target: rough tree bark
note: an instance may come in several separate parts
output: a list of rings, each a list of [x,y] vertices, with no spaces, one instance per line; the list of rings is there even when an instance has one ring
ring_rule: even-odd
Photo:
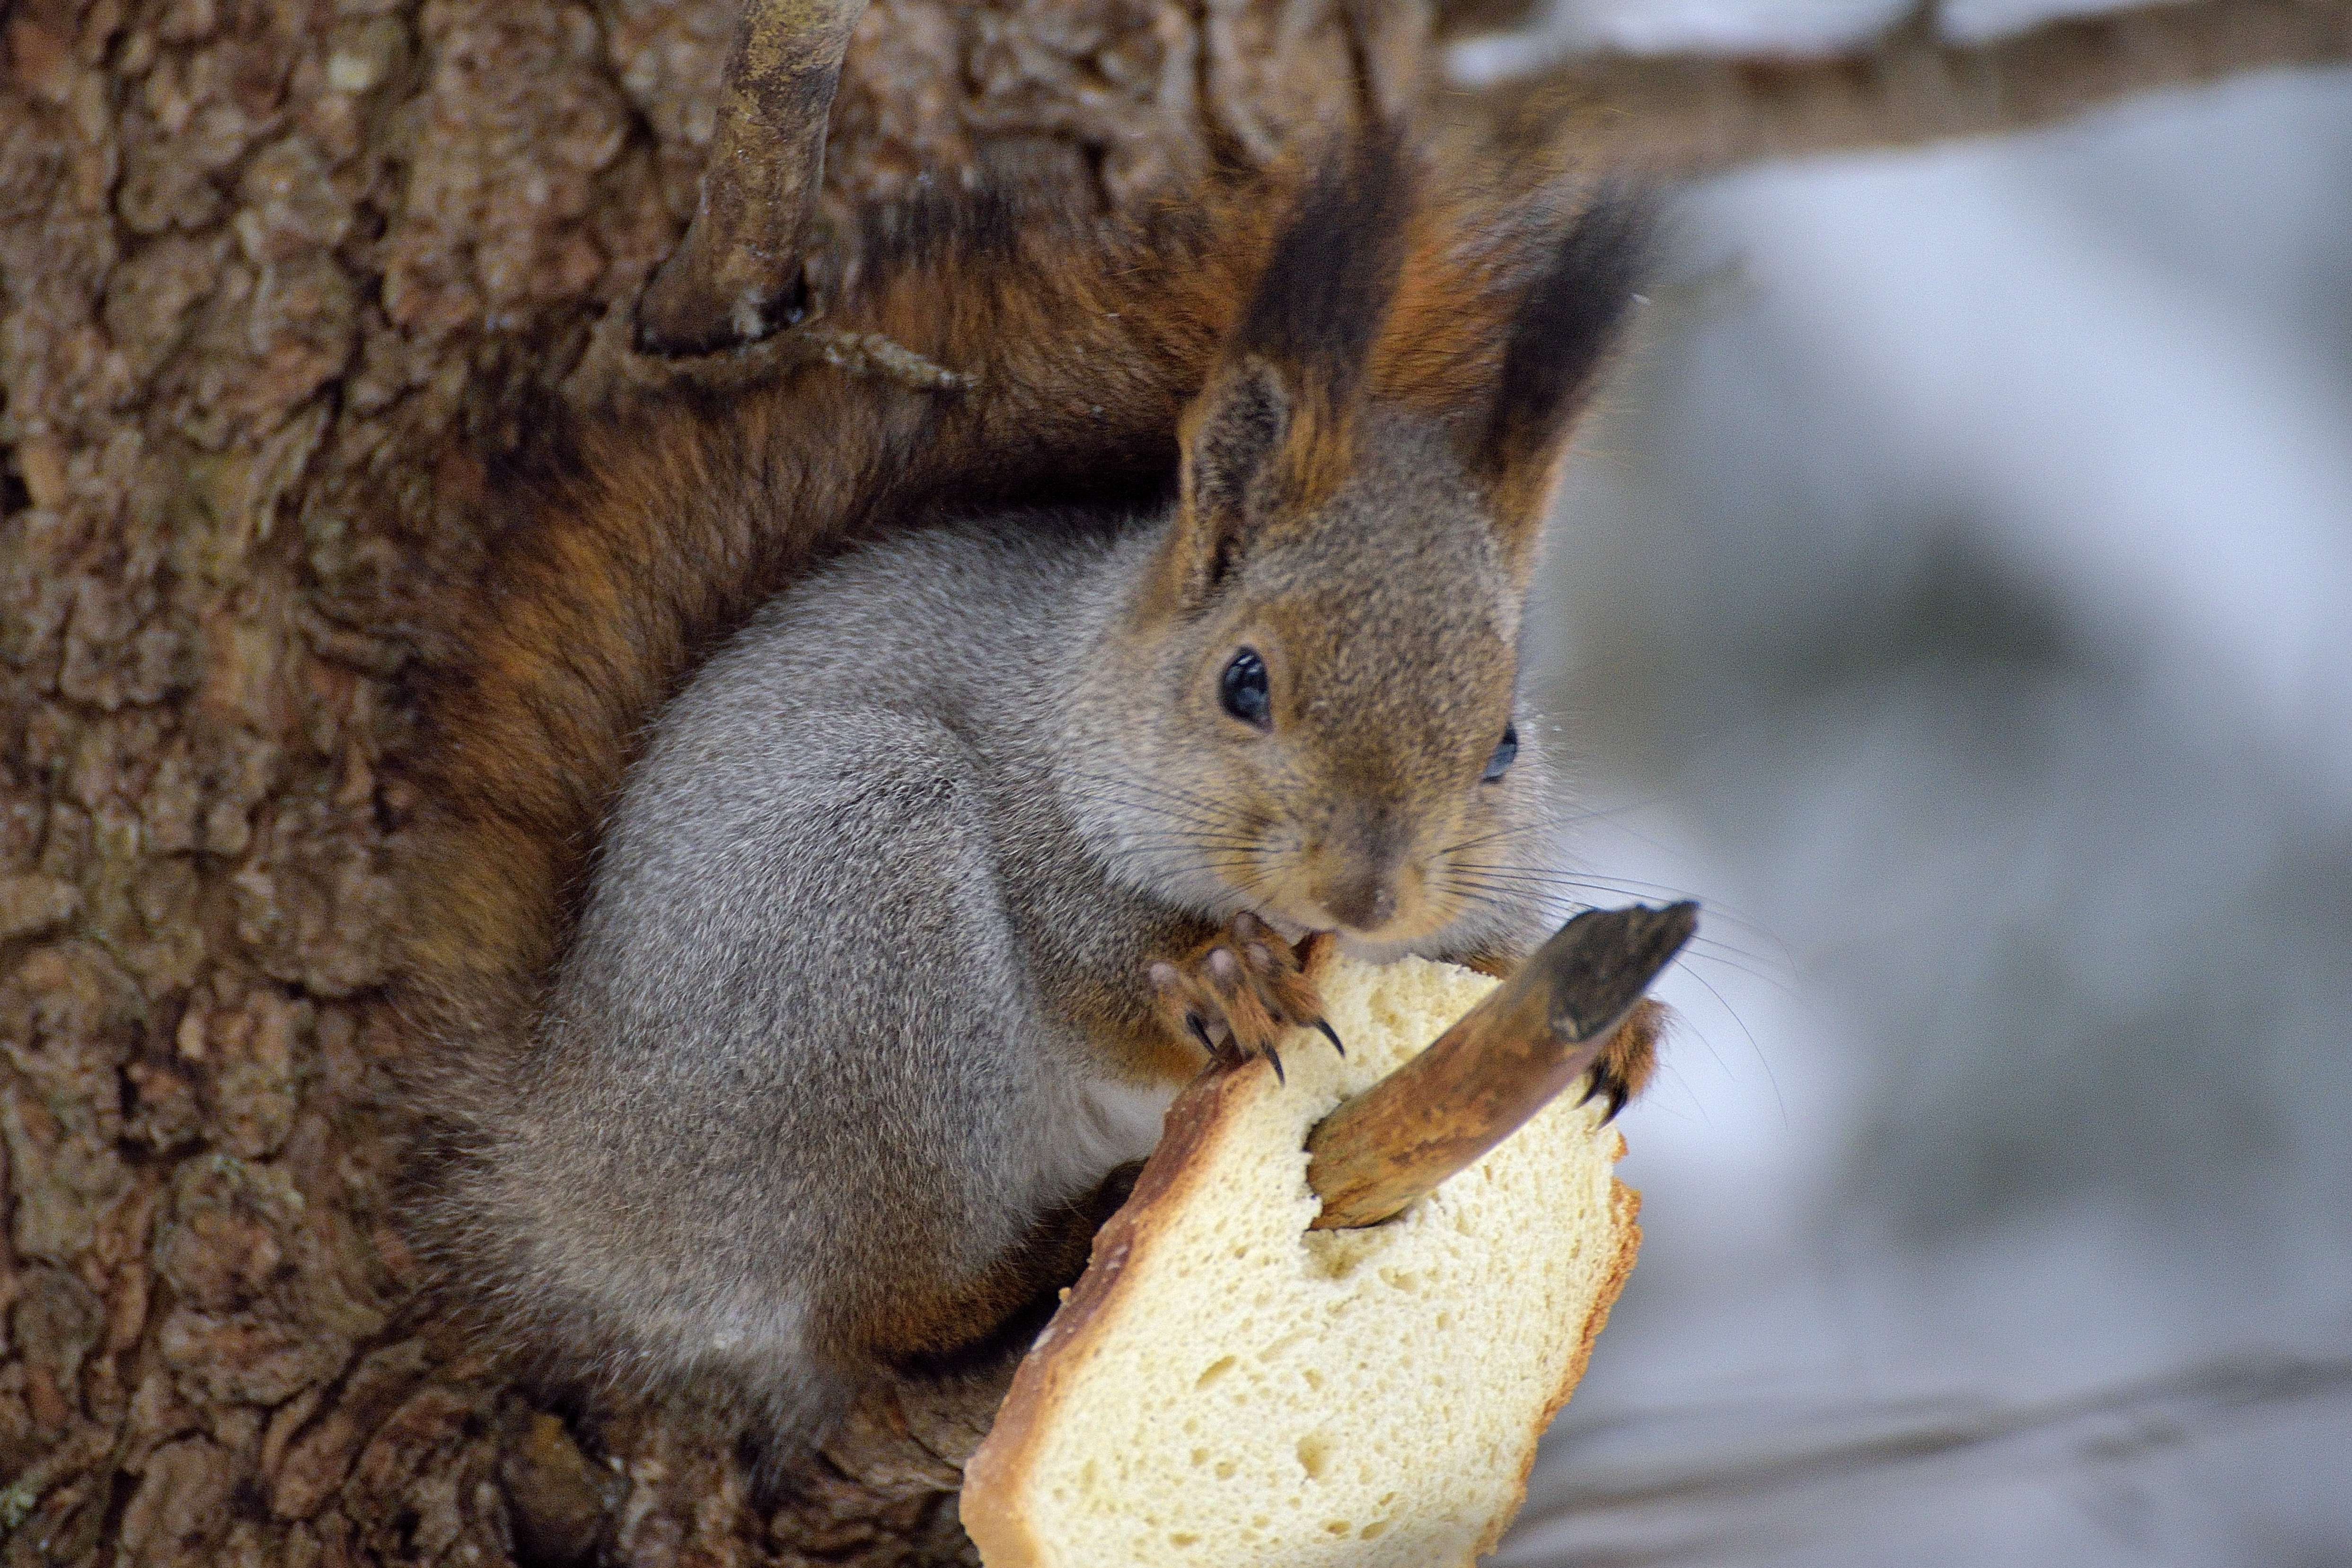
[[[629,352],[629,305],[690,214],[735,0],[13,0],[0,13],[0,1563],[929,1563],[964,1560],[950,1495],[973,1417],[970,1401],[870,1411],[775,1509],[753,1507],[732,1454],[684,1416],[546,1409],[488,1375],[414,1305],[414,1266],[386,1215],[403,1121],[393,1084],[409,1043],[386,1008],[389,846],[415,805],[398,766],[411,738],[404,676],[428,648],[436,592],[465,575],[487,520],[471,478],[547,399],[590,403],[633,379],[724,372],[655,364]],[[1263,156],[1324,115],[1357,68],[1333,5],[1302,0],[877,0],[861,21],[836,107],[823,201],[833,205],[995,168],[1132,203],[1192,163],[1212,134]]]
[[[387,1222],[404,1040],[386,1005],[389,844],[411,807],[396,767],[409,733],[402,678],[431,633],[436,586],[463,578],[481,529],[469,459],[509,447],[534,399],[595,400],[629,377],[678,374],[628,352],[629,305],[690,214],[735,0],[27,0],[6,12],[6,96],[0,99],[0,275],[5,278],[5,700],[0,700],[0,1110],[9,1194],[0,1259],[9,1354],[0,1372],[0,1551],[8,1562],[560,1562],[599,1548],[631,1563],[955,1561],[951,1454],[971,1437],[853,1430],[778,1510],[753,1509],[731,1454],[688,1422],[646,1412],[565,1423],[485,1375],[410,1310],[414,1267]],[[978,8],[883,0],[865,15],[835,111],[826,198],[836,203],[997,168],[1132,201],[1196,158],[1210,122],[1261,153],[1335,104],[1351,79],[1346,34],[1327,7],[1121,1]]]

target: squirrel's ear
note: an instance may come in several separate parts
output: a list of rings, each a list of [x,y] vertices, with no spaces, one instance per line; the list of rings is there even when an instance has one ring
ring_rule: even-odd
[[[1512,320],[1494,399],[1484,425],[1475,432],[1469,465],[1488,491],[1517,556],[1528,557],[1549,500],[1558,463],[1570,427],[1586,405],[1600,371],[1620,337],[1648,263],[1655,225],[1654,205],[1639,194],[1604,188],[1569,226],[1524,295]]]
[[[1182,458],[1176,545],[1184,559],[1185,598],[1198,599],[1221,582],[1252,525],[1281,510],[1284,458],[1294,426],[1299,401],[1281,369],[1263,359],[1248,356],[1223,366],[1189,411],[1181,433]]]
[[[1354,462],[1354,416],[1372,345],[1380,334],[1402,266],[1412,197],[1411,168],[1397,131],[1378,125],[1322,163],[1269,248],[1267,261],[1202,392],[1182,422],[1180,514],[1170,564],[1181,602],[1199,603],[1257,531],[1309,510],[1325,500]]]

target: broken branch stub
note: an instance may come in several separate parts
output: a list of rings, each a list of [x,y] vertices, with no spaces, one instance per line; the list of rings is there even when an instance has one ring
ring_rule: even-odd
[[[1411,1062],[1331,1112],[1309,1133],[1307,1181],[1324,1205],[1313,1228],[1351,1228],[1386,1221],[1496,1145],[1588,1071],[1657,974],[1696,931],[1697,906],[1686,900],[1660,910],[1643,906],[1584,912],[1568,922],[1509,978]]]
[[[728,65],[710,157],[703,174],[697,211],[678,247],[656,273],[637,301],[635,341],[640,352],[671,357],[710,353],[759,341],[800,320],[807,309],[800,246],[821,181],[828,117],[851,33],[866,0],[747,0]]]

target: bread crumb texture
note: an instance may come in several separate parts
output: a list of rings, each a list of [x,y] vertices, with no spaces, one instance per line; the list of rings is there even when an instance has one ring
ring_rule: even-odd
[[[1520,1504],[1537,1438],[1571,1389],[1638,1245],[1634,1195],[1612,1175],[1623,1141],[1571,1091],[1397,1220],[1361,1231],[1309,1232],[1318,1205],[1305,1181],[1307,1132],[1336,1105],[1392,1070],[1473,1006],[1495,982],[1450,965],[1410,960],[1377,968],[1339,962],[1320,978],[1328,1017],[1349,1047],[1344,1060],[1310,1035],[1289,1043],[1287,1085],[1256,1064],[1223,1092],[1180,1180],[1138,1209],[1125,1245],[1096,1255],[1108,1290],[1080,1290],[1037,1350],[967,1480],[964,1518],[990,1568],[1097,1568],[1109,1563],[1444,1568],[1491,1548]]]

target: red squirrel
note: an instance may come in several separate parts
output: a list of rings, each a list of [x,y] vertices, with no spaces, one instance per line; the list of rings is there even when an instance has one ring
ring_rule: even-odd
[[[1533,884],[1548,784],[1518,681],[1520,620],[1562,449],[1630,310],[1646,233],[1643,204],[1586,186],[1516,196],[1426,168],[1399,128],[1373,124],[1297,166],[1218,173],[1180,199],[1118,220],[1012,219],[975,200],[892,222],[828,316],[956,374],[934,389],[808,365],[748,393],[655,401],[572,431],[569,457],[502,492],[517,514],[463,612],[462,658],[432,700],[435,815],[422,827],[412,969],[441,1045],[430,1098],[443,1131],[421,1228],[442,1268],[514,1342],[627,1384],[723,1391],[781,1433],[814,1434],[865,1377],[1005,1347],[1069,1279],[1172,1092],[1217,1055],[1278,1056],[1324,1025],[1297,945],[1318,932],[1371,960],[1412,952],[1507,970],[1549,928]],[[1651,1070],[1647,1014],[1610,1047],[1596,1083],[1618,1104]]]

